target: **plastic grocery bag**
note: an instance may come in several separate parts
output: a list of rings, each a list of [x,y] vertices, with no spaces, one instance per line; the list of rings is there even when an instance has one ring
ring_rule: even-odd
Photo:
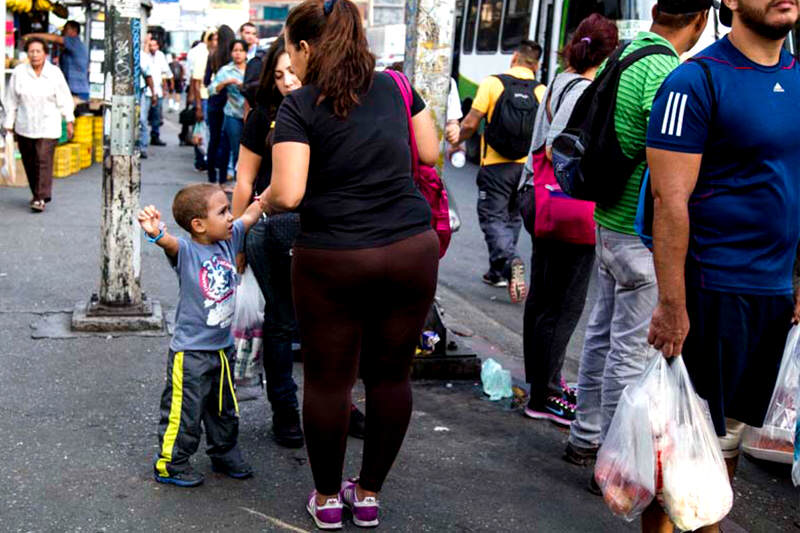
[[[800,358],[798,352],[798,341],[800,337],[800,327],[794,326],[788,334],[780,368],[772,398],[762,428],[747,428],[743,440],[743,447],[746,452],[754,457],[788,464],[792,464],[795,447],[795,429],[797,417],[798,395],[800,387]]]
[[[649,422],[651,418],[650,413],[651,393],[657,389],[658,382],[664,369],[663,357],[655,356],[639,381],[626,387],[621,396],[604,441],[598,452],[594,475],[596,480],[602,491],[605,502],[613,513],[629,521],[636,519],[654,499],[656,492],[656,456],[653,431]]]
[[[234,379],[237,384],[248,383],[260,373],[262,350],[262,332],[265,301],[252,269],[248,266],[242,276],[237,290],[232,328],[235,341],[236,353],[236,361],[234,367]]]
[[[659,500],[675,526],[682,530],[694,530],[721,521],[730,511],[733,501],[733,494],[717,436],[714,431],[707,405],[694,391],[682,357],[678,356],[668,361],[660,357],[658,363],[664,367],[663,378],[650,406],[651,425],[655,439],[658,476],[657,492]]]
[[[795,487],[800,486],[800,417],[796,422],[795,429],[794,452],[793,457],[792,480]],[[800,403],[800,390],[798,390],[798,397],[795,399]]]
[[[501,365],[491,358],[487,358],[482,364],[481,377],[484,393],[488,395],[491,401],[496,401],[505,398],[510,398],[513,394],[511,384],[511,376],[509,371],[503,369]]]

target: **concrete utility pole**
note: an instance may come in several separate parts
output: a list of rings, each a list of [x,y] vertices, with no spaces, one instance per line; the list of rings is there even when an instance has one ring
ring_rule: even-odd
[[[140,257],[141,235],[136,218],[139,207],[140,187],[140,158],[135,146],[137,127],[137,96],[139,92],[139,58],[142,26],[141,17],[141,0],[107,0],[105,26],[105,77],[103,199],[101,230],[101,276],[99,297],[93,294],[88,304],[77,304],[72,323],[73,329],[88,331],[103,331],[159,329],[164,325],[161,309],[157,303],[149,302],[142,292],[140,282]]]
[[[452,51],[455,21],[455,0],[407,0],[405,17],[406,29],[406,44],[404,62],[404,70],[406,75],[425,101],[429,110],[433,113],[440,142],[443,136],[446,119],[447,98],[449,93],[452,61]],[[440,155],[438,169],[441,173],[443,160]]]

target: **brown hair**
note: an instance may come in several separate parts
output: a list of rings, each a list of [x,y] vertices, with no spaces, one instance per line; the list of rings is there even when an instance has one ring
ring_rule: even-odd
[[[32,37],[25,40],[24,46],[24,50],[27,54],[29,48],[31,44],[37,43],[41,45],[45,54],[49,54],[49,48],[46,42],[42,38],[38,37]]]
[[[619,43],[618,34],[618,29],[615,23],[602,15],[594,13],[582,21],[575,31],[569,43],[564,49],[561,54],[566,64],[580,75],[592,67],[599,66],[617,47]]]
[[[359,96],[369,90],[374,75],[375,57],[370,53],[358,8],[349,0],[305,0],[291,11],[286,21],[286,35],[290,43],[297,48],[301,41],[306,41],[312,48],[304,84],[314,84],[320,92],[318,104],[324,99],[330,100],[335,115],[344,119],[360,101]]]
[[[200,183],[187,186],[181,189],[176,195],[173,201],[172,210],[173,216],[176,222],[185,230],[192,233],[191,223],[194,218],[206,218],[208,215],[208,203],[210,198],[216,193],[223,190],[218,184],[206,183]]]

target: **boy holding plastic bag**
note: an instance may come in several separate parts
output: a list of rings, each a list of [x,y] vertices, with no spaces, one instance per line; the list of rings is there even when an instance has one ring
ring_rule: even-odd
[[[767,0],[738,0],[720,8],[720,22],[733,28],[730,33],[700,53],[695,61],[682,64],[665,80],[654,100],[648,132],[647,155],[654,201],[654,259],[660,299],[652,318],[649,341],[668,358],[682,353],[693,386],[707,403],[731,479],[735,471],[744,424],[761,427],[770,401],[791,322],[800,315],[793,300],[792,267],[800,233],[800,192],[796,169],[800,167],[800,126],[795,103],[781,95],[800,92],[800,70],[790,54],[782,50],[784,38],[798,20],[798,6],[772,3]],[[671,528],[668,517],[655,505],[642,514],[642,528],[647,531],[665,531]],[[763,93],[762,86],[775,89]],[[748,112],[741,112],[746,101]],[[706,530],[717,531],[717,524]]]

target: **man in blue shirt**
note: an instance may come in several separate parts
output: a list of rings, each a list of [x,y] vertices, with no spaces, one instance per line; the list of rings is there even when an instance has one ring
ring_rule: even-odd
[[[73,20],[66,22],[60,35],[45,33],[34,33],[26,35],[25,38],[37,37],[61,47],[61,51],[58,63],[65,77],[76,104],[87,101],[89,97],[89,56],[87,46],[80,40],[80,24]]]
[[[698,395],[707,400],[731,480],[734,474],[744,425],[762,426],[775,383],[788,331],[800,315],[792,285],[792,273],[800,232],[800,114],[796,105],[800,90],[800,69],[792,55],[782,49],[784,38],[798,20],[798,0],[726,0],[719,18],[732,27],[731,33],[673,71],[661,87],[652,107],[647,144],[647,157],[651,172],[654,201],[654,260],[660,295],[652,319],[648,340],[668,358],[682,354]],[[643,529],[655,530],[670,523],[656,505],[643,514]]]

